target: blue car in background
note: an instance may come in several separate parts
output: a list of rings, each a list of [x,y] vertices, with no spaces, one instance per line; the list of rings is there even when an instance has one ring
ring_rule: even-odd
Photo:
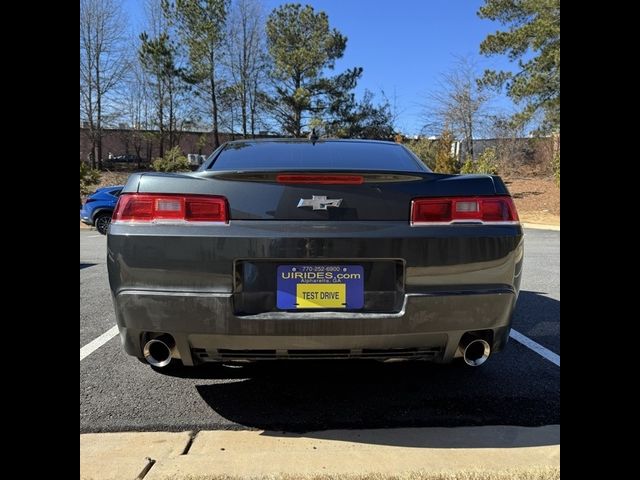
[[[123,188],[123,185],[99,188],[88,197],[84,205],[80,211],[80,220],[87,225],[95,226],[96,230],[101,234],[106,235],[111,219],[112,214],[118,200],[118,198]]]

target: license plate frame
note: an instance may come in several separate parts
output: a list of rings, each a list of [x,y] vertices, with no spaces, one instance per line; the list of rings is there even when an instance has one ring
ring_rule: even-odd
[[[277,266],[276,295],[277,308],[281,310],[355,310],[364,308],[364,269],[362,265],[346,264],[289,264]]]

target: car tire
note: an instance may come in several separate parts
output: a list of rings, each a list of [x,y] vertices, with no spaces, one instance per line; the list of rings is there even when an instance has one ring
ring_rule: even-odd
[[[108,228],[111,221],[111,213],[101,213],[95,217],[94,221],[94,225],[96,229],[100,234],[105,235],[107,234]]]

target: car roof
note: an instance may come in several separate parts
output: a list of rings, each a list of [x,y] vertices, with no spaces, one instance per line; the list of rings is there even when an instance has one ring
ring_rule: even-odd
[[[301,138],[267,138],[265,139],[246,139],[227,142],[203,169],[209,169],[217,171],[233,171],[238,170],[257,171],[294,170],[354,170],[423,172],[428,170],[421,161],[402,145],[396,142],[377,140],[351,139],[324,139],[312,140]]]
[[[326,143],[330,142],[335,143],[378,143],[383,144],[400,145],[396,142],[392,141],[365,139],[351,139],[329,138],[320,138],[313,140],[306,138],[295,138],[291,137],[277,138],[241,139],[225,142],[225,144],[254,143],[256,144],[273,142],[282,143],[307,143],[311,144],[318,143]]]

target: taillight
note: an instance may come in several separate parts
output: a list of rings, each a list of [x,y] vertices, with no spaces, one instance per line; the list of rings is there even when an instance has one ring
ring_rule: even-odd
[[[291,184],[322,184],[326,185],[335,184],[348,184],[359,185],[364,182],[363,176],[359,175],[329,174],[278,174],[276,178],[278,183]]]
[[[411,206],[411,225],[420,225],[438,223],[461,223],[468,222],[475,223],[479,222],[488,223],[516,223],[520,221],[512,198],[508,196],[494,196],[490,197],[446,197],[413,199]]]
[[[228,223],[228,213],[227,202],[224,197],[216,196],[194,195],[152,194],[121,194],[112,217],[112,223],[129,222],[205,222]]]

